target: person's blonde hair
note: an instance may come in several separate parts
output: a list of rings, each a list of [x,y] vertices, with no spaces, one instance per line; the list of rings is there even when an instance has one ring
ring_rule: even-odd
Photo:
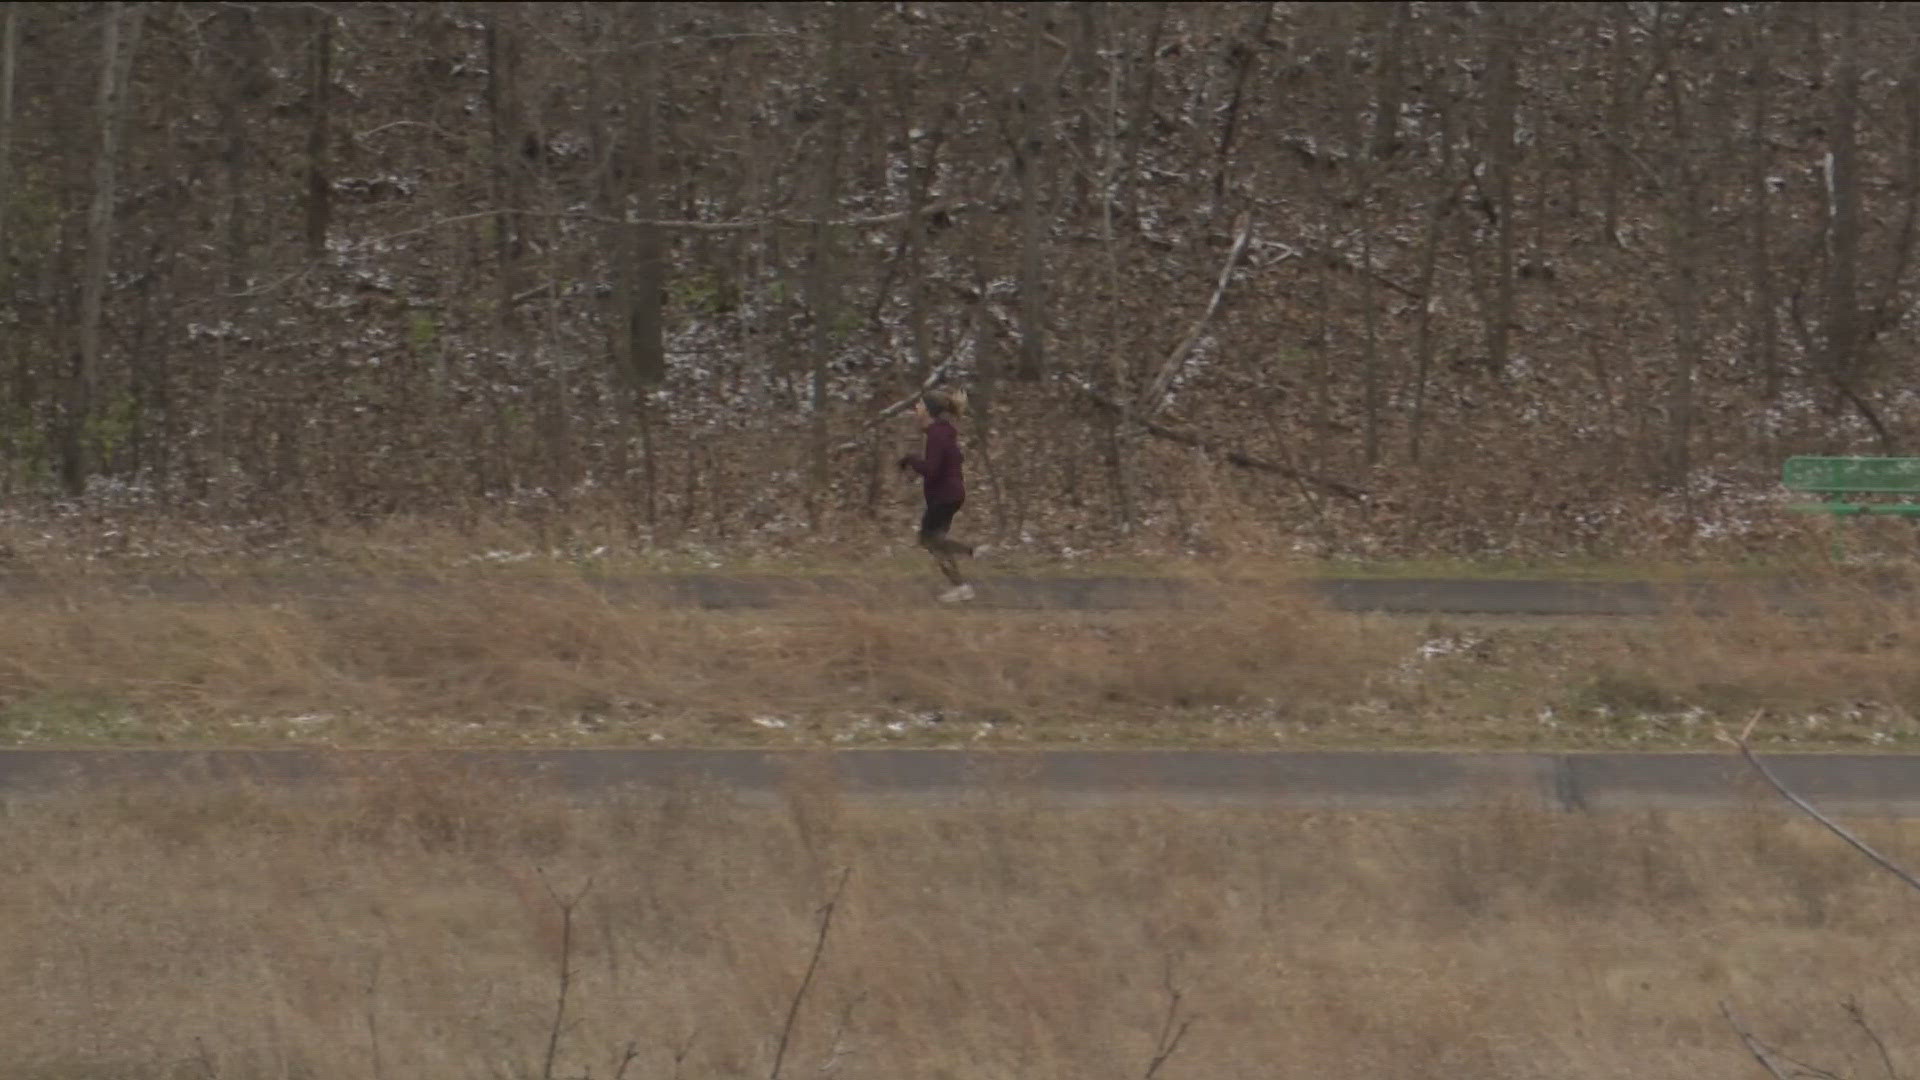
[[[928,412],[936,418],[958,418],[965,415],[967,402],[966,391],[956,388],[943,390],[930,390],[922,395],[922,400]]]

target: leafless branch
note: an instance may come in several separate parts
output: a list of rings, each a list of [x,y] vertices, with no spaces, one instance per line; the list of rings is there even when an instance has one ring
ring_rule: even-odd
[[[1874,1045],[1879,1055],[1889,1080],[1902,1080],[1892,1060],[1889,1049],[1878,1033],[1870,1024],[1857,1000],[1850,998],[1841,1004],[1843,1009],[1851,1021],[1858,1026]]]
[[[1785,799],[1881,867],[1899,878],[1909,886],[1920,892],[1920,879],[1884,856],[1785,786],[1751,749],[1748,739],[1761,714],[1756,712],[1738,736],[1722,736],[1737,747],[1751,767]]]
[[[371,968],[365,991],[365,1021],[368,1031],[371,1064],[373,1080],[383,1080],[384,1074],[377,1015],[377,992],[382,966],[383,954],[376,952],[371,961]]]
[[[673,1056],[673,1071],[671,1075],[671,1080],[681,1080],[684,1063],[690,1053],[698,1033],[698,1028],[690,1029],[685,1039],[675,1049]]]
[[[1138,404],[1140,415],[1149,418],[1157,416],[1163,408],[1167,393],[1174,379],[1217,310],[1231,279],[1233,271],[1252,234],[1253,222],[1250,214],[1243,211],[1237,222],[1236,235],[1209,302],[1194,325],[1169,355],[1158,374],[1143,392]]]
[[[959,212],[972,208],[974,204],[951,200],[940,200],[912,210],[825,220],[779,215],[725,221],[625,218],[585,211],[546,211],[527,209],[497,208],[437,218],[418,226],[372,238],[362,243],[376,245],[423,234],[447,226],[463,222],[507,215],[580,221],[611,225],[648,225],[670,231],[701,233],[747,232],[774,226],[804,228],[824,226],[832,228],[858,228],[897,224],[912,216]]]
[[[1332,493],[1356,502],[1364,502],[1369,494],[1366,490],[1343,482],[1314,475],[1286,465],[1265,460],[1238,450],[1219,447],[1193,433],[1135,416],[1129,419],[1155,437],[1217,456],[1236,467],[1273,474],[1311,484]],[[1120,412],[1123,408],[1118,402],[1082,382],[1073,379],[1072,385],[1092,403],[1107,411]]]
[[[1793,1080],[1774,1063],[1770,1051],[1737,1021],[1726,1001],[1722,1000],[1720,1004],[1721,1011],[1728,1024],[1740,1039],[1751,1056],[1776,1080]]]
[[[571,964],[572,933],[575,909],[592,888],[593,880],[590,876],[583,886],[571,896],[562,896],[552,885],[543,871],[537,871],[543,884],[561,913],[562,921],[556,1005],[547,1045],[541,1080],[552,1080],[554,1066],[562,1034],[566,1007],[574,973]]]
[[[843,869],[832,895],[820,911],[820,923],[811,957],[803,978],[792,999],[777,1047],[770,1074],[769,1080],[778,1080],[795,1025],[806,994],[814,978],[826,946],[834,913],[841,898],[851,871],[850,867]]]
[[[362,142],[380,133],[397,128],[415,127],[424,129],[449,141],[456,141],[459,137],[432,123],[408,119],[400,119],[378,125],[363,132],[356,133],[351,137],[357,142]]]
[[[883,409],[865,425],[864,432],[906,411],[924,394],[938,383],[952,363],[952,356],[933,368],[917,390]],[[845,453],[859,448],[865,444],[861,439],[853,439],[834,447],[834,453]]]
[[[615,1068],[613,1075],[613,1080],[625,1080],[628,1069],[638,1055],[638,1050],[635,1042],[629,1041],[625,1046],[621,1056]]]
[[[863,991],[849,998],[843,1007],[833,1036],[829,1044],[828,1056],[819,1066],[817,1071],[823,1075],[830,1074],[846,1058],[851,1056],[851,1052],[846,1046],[846,1037],[853,1024],[854,1015],[860,1005],[864,1003],[868,994]]]
[[[1167,995],[1167,1007],[1160,1030],[1156,1038],[1155,1051],[1144,1073],[1144,1080],[1152,1080],[1177,1049],[1193,1022],[1193,1018],[1180,1016],[1180,1009],[1184,995],[1175,984],[1173,976],[1173,960],[1168,956],[1164,976],[1164,985]]]

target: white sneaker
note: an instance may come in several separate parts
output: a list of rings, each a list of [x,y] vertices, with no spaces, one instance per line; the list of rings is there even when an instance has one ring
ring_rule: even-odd
[[[973,599],[975,594],[971,584],[961,584],[950,589],[940,595],[939,600],[944,603],[952,603],[965,601]]]

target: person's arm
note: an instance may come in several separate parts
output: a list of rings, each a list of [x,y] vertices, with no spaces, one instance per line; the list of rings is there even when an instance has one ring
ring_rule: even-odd
[[[928,428],[924,455],[908,455],[902,458],[900,463],[903,468],[910,468],[923,477],[930,477],[938,475],[949,453],[948,442],[936,428]]]

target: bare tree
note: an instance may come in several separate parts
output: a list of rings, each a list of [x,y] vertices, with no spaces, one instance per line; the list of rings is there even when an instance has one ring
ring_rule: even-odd
[[[1020,182],[1021,200],[1020,229],[1020,352],[1014,376],[1027,382],[1042,379],[1046,369],[1046,347],[1047,283],[1044,275],[1045,215],[1043,204],[1046,194],[1044,178],[1050,144],[1055,90],[1046,64],[1047,28],[1053,3],[1036,1],[1025,6],[1027,65],[1019,101],[1021,118],[1012,161]]]
[[[215,107],[223,134],[222,161],[225,185],[225,279],[228,293],[238,294],[245,289],[250,269],[248,215],[248,184],[249,146],[248,102],[261,92],[261,65],[258,54],[259,41],[254,12],[238,5],[222,9],[217,16],[222,32],[218,40],[220,82],[214,91]]]
[[[126,5],[115,0],[102,6],[101,56],[95,115],[97,144],[93,162],[92,193],[87,219],[86,268],[83,278],[78,333],[78,368],[67,426],[64,468],[67,486],[76,493],[83,488],[93,464],[90,458],[90,429],[101,395],[104,307],[113,246],[118,173],[122,151],[120,138],[130,71],[147,8],[142,5]]]
[[[1435,350],[1434,318],[1437,302],[1437,275],[1446,222],[1465,187],[1465,178],[1453,178],[1453,147],[1459,110],[1453,98],[1450,81],[1443,76],[1438,83],[1436,107],[1440,113],[1441,157],[1435,168],[1428,193],[1416,288],[1418,308],[1413,346],[1413,382],[1408,451],[1409,460],[1417,464],[1422,458],[1424,437],[1428,424],[1428,394]]]
[[[309,60],[308,113],[305,235],[308,257],[317,260],[324,254],[332,216],[331,141],[333,34],[334,14],[317,6],[311,13],[312,28],[308,42]]]
[[[1663,467],[1666,482],[1682,486],[1690,473],[1694,418],[1694,385],[1701,347],[1700,319],[1705,236],[1704,231],[1705,172],[1716,151],[1691,113],[1708,73],[1699,82],[1671,66],[1672,49],[1664,44],[1685,35],[1685,28],[1677,25],[1661,37],[1656,62],[1662,67],[1673,145],[1663,181],[1667,222],[1668,296],[1673,318],[1673,359],[1665,406],[1667,425]],[[1689,16],[1678,10],[1670,18],[1677,22]]]
[[[1131,73],[1137,85],[1128,88],[1129,109],[1115,195],[1123,220],[1138,228],[1138,177],[1141,153],[1146,144],[1146,136],[1155,119],[1154,102],[1158,81],[1159,53],[1169,14],[1169,4],[1165,2],[1120,5],[1120,11],[1127,13],[1140,12],[1145,27]]]
[[[1213,169],[1213,212],[1218,215],[1226,199],[1226,186],[1234,140],[1239,124],[1250,75],[1256,67],[1263,50],[1267,31],[1273,17],[1275,5],[1270,2],[1257,5],[1242,36],[1229,46],[1228,62],[1232,72],[1232,88],[1227,104]]]
[[[614,201],[623,222],[613,227],[617,254],[617,303],[620,313],[614,334],[615,354],[623,375],[633,388],[656,386],[665,376],[664,326],[661,299],[665,288],[662,232],[657,223],[660,212],[658,113],[661,81],[659,10],[655,4],[641,4],[622,9],[618,14],[630,14],[634,39],[626,102],[627,130],[618,140],[617,164],[613,167]]]
[[[1823,365],[1836,386],[1858,389],[1854,380],[1859,366],[1858,280],[1861,238],[1861,185],[1857,127],[1860,91],[1860,3],[1850,1],[1839,4],[1838,46],[1833,75],[1829,157],[1825,163],[1829,222]]]
[[[490,194],[497,214],[490,220],[494,238],[498,317],[505,318],[519,289],[519,265],[525,249],[524,233],[527,227],[523,215],[527,208],[518,160],[527,134],[521,103],[521,44],[512,4],[486,4],[483,19],[488,69],[485,93],[490,132]]]
[[[1487,124],[1488,149],[1486,167],[1492,190],[1490,194],[1496,235],[1493,298],[1487,317],[1487,365],[1494,374],[1504,374],[1508,367],[1511,327],[1515,317],[1515,116],[1518,106],[1518,73],[1521,32],[1509,4],[1488,5],[1485,26],[1488,71]]]
[[[4,273],[8,260],[6,221],[7,206],[12,194],[12,156],[14,137],[14,93],[15,89],[19,6],[9,3],[0,13],[0,273]]]
[[[811,230],[810,259],[805,288],[811,324],[808,406],[808,515],[811,528],[820,527],[830,481],[827,372],[837,346],[840,291],[836,258],[838,243],[831,216],[838,201],[848,113],[848,65],[861,15],[853,6],[842,5],[831,12],[823,93],[825,99],[824,146],[814,179],[814,224]]]
[[[1747,322],[1750,356],[1761,372],[1763,399],[1770,403],[1778,399],[1781,389],[1775,277],[1773,265],[1773,229],[1769,177],[1770,155],[1768,142],[1773,104],[1773,85],[1777,77],[1773,67],[1770,34],[1772,15],[1769,8],[1760,4],[1745,19],[1748,50],[1747,79],[1751,89],[1748,151],[1746,157],[1748,195],[1751,215],[1750,308]]]
[[[1387,30],[1376,67],[1376,79],[1372,131],[1369,141],[1368,156],[1375,160],[1384,160],[1395,154],[1399,144],[1399,124],[1405,90],[1405,69],[1411,5],[1407,0],[1395,0],[1387,17]]]

